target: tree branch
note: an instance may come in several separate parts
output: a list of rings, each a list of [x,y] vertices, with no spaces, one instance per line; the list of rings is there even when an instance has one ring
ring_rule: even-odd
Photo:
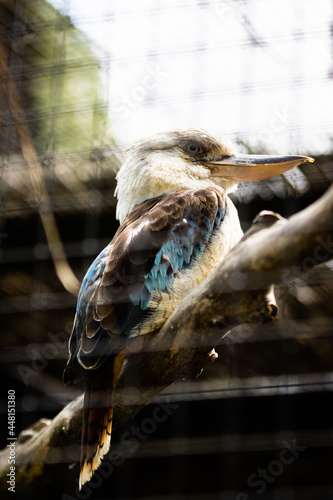
[[[137,338],[130,345],[127,352],[128,360],[118,380],[115,397],[114,428],[132,417],[144,406],[167,387],[175,381],[196,376],[218,357],[213,348],[234,326],[244,323],[255,323],[268,321],[275,317],[277,310],[272,285],[303,273],[315,265],[331,259],[333,254],[333,186],[316,203],[287,220],[271,212],[262,212],[242,239],[229,253],[214,272],[198,287],[190,292],[158,332]],[[68,464],[78,459],[81,428],[82,396],[67,405],[52,421],[40,421],[35,427],[22,432],[16,444],[16,482],[22,486],[33,485],[42,478],[54,476],[54,464]],[[0,487],[2,491],[7,490],[6,477],[8,470],[8,448],[0,452]]]
[[[2,78],[7,79],[7,90],[9,107],[17,132],[23,157],[27,165],[32,186],[39,209],[40,218],[44,229],[48,245],[55,268],[56,274],[66,290],[77,297],[80,286],[79,282],[69,264],[67,258],[52,208],[51,200],[46,187],[43,173],[43,169],[40,162],[34,145],[30,129],[17,91],[15,82],[12,78],[10,73],[4,48],[4,44],[0,40],[0,67],[3,74]]]

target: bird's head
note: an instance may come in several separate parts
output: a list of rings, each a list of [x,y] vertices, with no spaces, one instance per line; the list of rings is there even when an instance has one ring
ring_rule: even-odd
[[[280,156],[236,154],[230,142],[203,130],[188,129],[165,132],[140,140],[127,150],[124,162],[117,175],[117,183],[116,194],[118,198],[117,217],[121,223],[134,206],[148,199],[172,193],[187,188],[194,189],[214,185],[218,185],[228,192],[233,191],[239,182],[255,181],[272,177],[283,173],[306,161],[312,162],[314,159],[304,156]]]

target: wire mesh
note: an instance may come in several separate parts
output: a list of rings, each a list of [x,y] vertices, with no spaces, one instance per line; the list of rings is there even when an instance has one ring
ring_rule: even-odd
[[[112,2],[41,1],[1,0],[0,5],[1,82],[0,99],[0,256],[1,372],[7,389],[16,388],[20,431],[41,417],[53,417],[64,404],[81,393],[82,387],[64,388],[60,379],[67,355],[67,341],[73,320],[76,300],[54,268],[60,257],[78,282],[93,259],[110,241],[118,226],[115,216],[115,174],[121,163],[123,150],[138,137],[165,129],[180,127],[203,127],[229,136],[244,151],[305,153],[316,154],[316,164],[304,166],[285,176],[241,187],[233,195],[245,230],[260,209],[273,209],[288,217],[316,200],[333,180],[331,139],[332,119],[332,2],[323,0],[319,9],[316,2],[294,0],[282,6],[276,2],[250,1]],[[333,498],[331,476],[322,472],[332,460],[331,392],[332,388],[332,263],[309,270],[299,278],[289,277],[277,291],[281,320],[273,325],[234,329],[217,348],[219,359],[196,381],[174,385],[124,430],[115,433],[115,450],[121,450],[123,434],[138,426],[143,435],[133,453],[123,449],[125,463],[91,495],[101,499],[107,487],[114,489],[114,498],[211,498],[241,500],[260,497],[264,499]],[[293,440],[308,450],[282,470],[272,464]],[[151,417],[154,408],[168,403],[180,406],[167,417],[165,427]],[[71,490],[72,473],[61,488],[58,497]],[[312,421],[306,413],[316,405],[320,412]],[[1,415],[5,418],[7,409],[4,395],[0,402]],[[267,467],[269,481],[260,476],[259,467]],[[252,487],[248,480],[254,473],[257,484]],[[126,474],[137,488],[126,485]]]

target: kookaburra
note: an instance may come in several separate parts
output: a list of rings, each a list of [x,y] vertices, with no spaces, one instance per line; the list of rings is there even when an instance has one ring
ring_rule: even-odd
[[[228,195],[241,182],[257,181],[281,174],[303,162],[314,161],[307,156],[276,156],[236,154],[229,141],[202,130],[189,129],[162,133],[139,141],[127,151],[124,162],[117,175],[117,217],[121,225],[109,245],[97,256],[84,277],[79,294],[74,325],[69,344],[70,357],[64,373],[65,384],[85,378],[84,412],[82,433],[80,487],[90,479],[110,447],[113,407],[113,395],[124,357],[122,352],[135,337],[158,330],[188,292],[204,280],[242,236],[242,232],[236,209]]]

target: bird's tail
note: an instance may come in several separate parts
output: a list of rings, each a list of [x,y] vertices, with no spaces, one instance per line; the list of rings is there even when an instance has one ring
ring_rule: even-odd
[[[113,370],[108,363],[104,363],[102,367],[92,373],[90,379],[86,381],[84,400],[81,452],[81,465],[79,483],[80,490],[84,484],[89,481],[94,473],[98,468],[105,454],[109,451],[111,440],[113,409],[113,397],[115,382],[115,375]]]

